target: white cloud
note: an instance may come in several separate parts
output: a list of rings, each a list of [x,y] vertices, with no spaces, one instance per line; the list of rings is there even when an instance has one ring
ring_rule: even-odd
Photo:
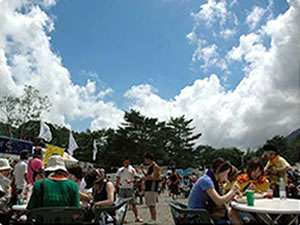
[[[207,43],[205,41],[201,41],[199,38],[197,45],[196,43],[197,48],[194,52],[192,57],[192,61],[195,62],[199,61],[203,61],[201,68],[205,70],[206,71],[208,71],[209,68],[213,66],[221,68],[223,70],[227,70],[227,65],[225,60],[220,58],[218,51],[218,47],[215,44],[203,46]]]
[[[186,35],[187,40],[188,39],[191,44],[197,44],[198,40],[197,34],[194,32],[190,32],[190,33]]]
[[[194,62],[198,60],[204,60],[206,65],[210,59],[216,57],[217,55],[217,46],[215,45],[210,45],[212,46],[203,47],[199,46],[197,50],[195,51],[193,55],[192,60]]]
[[[227,57],[228,59],[237,60],[241,61],[244,57],[248,62],[252,62],[254,61],[258,58],[262,56],[261,53],[264,53],[265,49],[265,48],[262,43],[261,38],[258,34],[252,33],[251,33],[247,35],[242,35],[240,38],[239,46],[238,47],[234,47],[228,52]]]
[[[229,28],[222,30],[220,33],[221,37],[222,35],[224,39],[228,39],[232,37],[236,34],[236,30],[234,29],[230,29]]]
[[[193,13],[192,15],[196,23],[204,22],[208,25],[210,25],[218,20],[219,20],[220,24],[224,24],[228,15],[228,13],[226,7],[226,1],[224,0],[219,1],[213,0],[208,0],[207,3],[203,4],[200,6],[200,10],[196,13]]]
[[[255,6],[249,14],[246,19],[246,21],[248,24],[251,30],[255,29],[257,25],[261,20],[266,11],[264,9],[257,6]]]
[[[88,80],[84,86],[74,84],[71,80],[71,75],[66,67],[65,68],[60,57],[51,50],[49,33],[55,28],[52,20],[47,14],[43,7],[49,7],[55,4],[55,0],[34,1],[34,5],[31,0],[8,0],[0,2],[0,96],[18,94],[20,94],[24,86],[29,84],[39,89],[42,94],[48,96],[53,106],[50,112],[43,115],[45,119],[55,123],[66,125],[66,120],[88,118],[92,119],[92,129],[107,127],[117,127],[122,119],[123,112],[116,107],[112,103],[103,101],[103,97],[112,92],[112,89],[108,88],[97,90],[95,81]],[[18,10],[22,8],[27,10]]]
[[[263,144],[266,139],[276,135],[286,135],[293,130],[300,127],[300,92],[299,88],[300,70],[299,64],[300,58],[300,18],[300,0],[292,2],[288,10],[283,14],[267,23],[260,34],[253,33],[245,34],[240,37],[239,45],[231,50],[226,57],[232,60],[241,60],[245,62],[246,74],[237,87],[231,91],[227,91],[220,83],[219,77],[213,74],[202,80],[196,80],[193,84],[182,89],[179,94],[169,101],[163,99],[147,85],[137,86],[128,91],[126,95],[131,102],[132,106],[146,115],[165,119],[171,116],[185,115],[193,119],[196,130],[204,135],[200,138],[201,144],[209,144],[217,147],[235,145],[245,147],[253,147]],[[271,46],[267,49],[262,40],[261,35],[267,35],[271,40]]]
[[[204,133],[200,139],[201,143],[216,146],[236,146],[251,147],[264,143],[265,139],[277,134],[285,135],[294,129],[300,127],[299,107],[300,103],[299,84],[300,70],[299,66],[300,56],[300,0],[290,1],[290,7],[288,11],[267,23],[261,28],[260,33],[252,33],[241,35],[238,45],[232,48],[227,55],[227,59],[245,62],[245,76],[234,90],[227,92],[217,75],[213,74],[182,89],[178,95],[168,100],[162,99],[154,88],[146,84],[131,87],[124,96],[130,100],[131,106],[147,116],[157,117],[163,120],[167,119],[171,116],[180,116],[184,114],[188,118],[192,118],[197,132]],[[63,65],[61,58],[51,50],[49,32],[54,29],[53,23],[41,6],[31,4],[32,1],[16,0],[0,1],[0,96],[8,94],[19,94],[25,84],[30,84],[36,87],[44,94],[49,96],[53,104],[51,112],[43,116],[50,121],[62,124],[66,124],[66,118],[73,119],[92,118],[91,129],[118,126],[124,113],[111,102],[104,102],[103,97],[113,91],[109,88],[98,90],[96,81],[88,80],[86,84],[82,86],[74,84],[71,80],[71,74]],[[196,50],[194,54],[195,59],[204,60],[209,66],[212,61],[226,69],[226,62],[218,57],[217,46],[198,37],[195,24],[192,32],[186,38],[195,46]],[[225,1],[209,1],[201,7],[200,12],[194,15],[196,25],[200,20],[211,25],[217,18],[223,23],[228,15]],[[262,34],[272,39],[270,47],[264,45]],[[41,1],[43,6],[56,4],[53,0]],[[29,9],[22,13],[18,9],[25,5]]]

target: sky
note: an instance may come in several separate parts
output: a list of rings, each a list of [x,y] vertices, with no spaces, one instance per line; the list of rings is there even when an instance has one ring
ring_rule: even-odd
[[[52,104],[51,110],[41,116],[45,121],[66,126],[71,129],[79,131],[90,129],[117,128],[123,120],[124,111],[132,109],[140,111],[143,115],[163,120],[182,115],[193,120],[194,131],[203,133],[198,143],[221,147],[236,146],[246,148],[254,148],[263,144],[265,140],[275,135],[286,135],[300,126],[300,0],[217,1],[213,0],[92,0],[88,1],[80,0],[0,0],[0,97],[10,95],[14,96],[22,94],[24,85],[32,85],[49,98]]]

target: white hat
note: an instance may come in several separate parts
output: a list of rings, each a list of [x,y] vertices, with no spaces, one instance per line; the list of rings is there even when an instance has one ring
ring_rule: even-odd
[[[48,160],[47,166],[45,170],[46,171],[48,171],[53,172],[58,170],[62,170],[66,172],[67,172],[63,158],[59,155],[52,155]]]
[[[4,158],[0,159],[0,171],[7,170],[11,170],[12,169],[10,165],[8,160],[6,159],[2,159]]]

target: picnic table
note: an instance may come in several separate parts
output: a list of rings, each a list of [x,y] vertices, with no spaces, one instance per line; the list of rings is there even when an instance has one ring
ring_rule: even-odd
[[[231,203],[231,207],[241,212],[246,212],[252,214],[266,224],[274,225],[279,224],[279,220],[283,217],[285,217],[285,221],[287,225],[291,225],[294,224],[299,225],[300,209],[300,200],[296,199],[285,199],[274,198],[270,199],[255,199],[254,206],[248,206],[247,203],[234,201]]]

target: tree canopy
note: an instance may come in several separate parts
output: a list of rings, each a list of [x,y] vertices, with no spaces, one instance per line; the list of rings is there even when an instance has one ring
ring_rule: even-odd
[[[246,151],[235,147],[215,149],[211,146],[198,144],[196,143],[201,143],[201,133],[195,133],[191,118],[187,119],[183,116],[169,119],[168,121],[160,121],[156,118],[149,118],[136,111],[132,110],[124,114],[124,122],[116,129],[105,129],[94,131],[87,130],[80,132],[73,132],[74,137],[79,147],[74,153],[76,158],[83,161],[92,162],[107,169],[121,166],[123,160],[127,158],[131,160],[133,164],[141,164],[145,152],[151,152],[157,161],[162,165],[176,166],[178,168],[194,167],[203,169],[211,164],[214,159],[221,157],[229,161],[238,168],[245,166],[248,159],[252,157],[259,157],[263,154],[261,148]],[[300,136],[290,143],[287,138],[280,136],[276,136],[267,140],[266,143],[272,143],[280,148],[280,153],[292,164],[299,160],[300,140]],[[24,123],[18,127],[10,127],[13,137],[35,141],[39,131],[39,121],[35,120],[31,120]],[[63,147],[67,147],[68,144],[69,130],[64,127],[54,126],[48,123],[53,136],[51,144]],[[0,135],[9,135],[7,128],[8,124],[0,123]],[[98,151],[97,156],[95,161],[92,160],[94,139],[96,140]]]

